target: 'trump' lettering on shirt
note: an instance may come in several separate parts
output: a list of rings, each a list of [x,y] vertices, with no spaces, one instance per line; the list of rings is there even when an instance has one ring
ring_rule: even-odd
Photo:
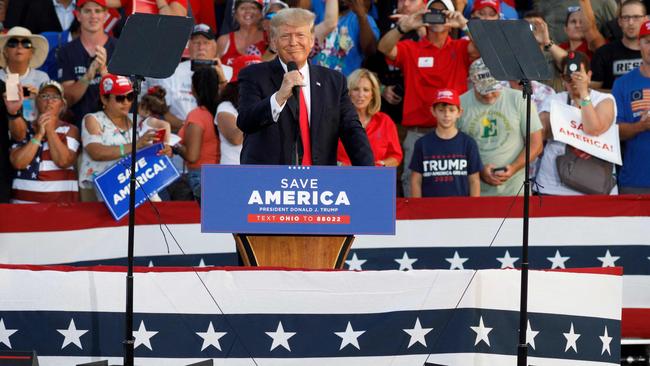
[[[463,154],[454,154],[452,155],[442,155],[427,157],[422,162],[423,174],[422,172],[423,177],[440,177],[440,179],[436,179],[436,181],[443,181],[450,179],[454,176],[467,176],[467,168],[468,164],[467,157]]]

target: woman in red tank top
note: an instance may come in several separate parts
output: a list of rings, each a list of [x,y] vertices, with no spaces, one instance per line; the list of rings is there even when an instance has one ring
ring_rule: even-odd
[[[256,55],[261,57],[266,51],[268,44],[267,38],[261,27],[263,0],[236,0],[234,17],[239,26],[237,31],[220,36],[217,41],[217,50],[222,63],[227,65],[231,65],[234,59],[240,56],[247,55]]]

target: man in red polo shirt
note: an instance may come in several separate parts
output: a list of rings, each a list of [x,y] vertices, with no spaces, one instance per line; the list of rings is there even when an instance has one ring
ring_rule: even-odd
[[[431,110],[431,102],[436,90],[443,88],[452,88],[463,94],[467,89],[468,70],[472,59],[478,58],[478,51],[469,39],[452,39],[449,34],[452,28],[462,29],[466,30],[468,21],[461,13],[456,11],[451,0],[429,0],[426,9],[410,15],[396,15],[398,25],[383,36],[378,45],[379,50],[386,55],[387,61],[403,70],[405,92],[402,125],[408,129],[403,143],[404,157],[404,171],[402,175],[402,183],[405,197],[410,197],[410,176],[411,172],[408,168],[411,158],[415,141],[429,132],[437,125]],[[442,11],[446,18],[446,24],[423,24],[423,15],[432,9]],[[410,40],[401,40],[402,35],[423,26],[426,25],[427,35],[418,41]]]

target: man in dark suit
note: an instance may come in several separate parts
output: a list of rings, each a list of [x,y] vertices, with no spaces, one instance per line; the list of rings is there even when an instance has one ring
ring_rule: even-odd
[[[51,0],[12,0],[8,7],[5,22],[5,27],[10,28],[14,26],[21,26],[27,28],[35,34],[39,34],[45,32],[61,32],[68,29],[74,18],[73,11],[75,7],[71,0],[57,0],[54,2]],[[57,7],[59,10],[62,18],[57,14]]]
[[[346,81],[342,73],[308,63],[307,58],[314,44],[313,32],[314,14],[306,10],[295,8],[281,10],[271,21],[271,45],[279,57],[269,62],[251,65],[242,70],[238,77],[240,98],[237,125],[245,133],[241,157],[241,164],[314,165],[336,165],[337,144],[340,138],[354,165],[374,166],[374,159],[365,131],[360,122],[356,111],[349,98]],[[297,66],[297,70],[287,72],[292,61]],[[292,92],[294,87],[299,87],[300,91],[296,98]]]

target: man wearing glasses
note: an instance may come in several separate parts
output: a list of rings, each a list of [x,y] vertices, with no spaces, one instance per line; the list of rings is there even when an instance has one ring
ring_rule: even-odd
[[[643,2],[638,0],[627,0],[621,6],[619,12],[618,23],[622,30],[623,34],[623,38],[610,43],[598,49],[595,53],[592,59],[591,66],[593,74],[590,87],[594,89],[603,89],[607,90],[611,89],[614,82],[617,78],[637,67],[641,64],[641,57],[638,37],[641,24],[646,20],[647,11]]]
[[[10,154],[10,161],[16,172],[12,185],[12,203],[57,202],[78,202],[78,191],[77,174],[74,168],[79,147],[79,130],[74,126],[61,120],[60,116],[64,112],[66,104],[63,98],[63,88],[57,81],[47,81],[41,85],[36,98],[38,117],[33,123],[28,124],[26,137],[20,141],[13,141]],[[8,108],[13,108],[12,102],[8,102]]]
[[[625,142],[622,167],[619,171],[618,178],[619,191],[623,194],[650,194],[650,167],[647,162],[650,151],[650,21],[646,21],[642,25],[639,32],[640,51],[642,56],[642,62],[640,66],[615,81],[612,92],[617,102],[617,122],[619,126],[620,139]]]

